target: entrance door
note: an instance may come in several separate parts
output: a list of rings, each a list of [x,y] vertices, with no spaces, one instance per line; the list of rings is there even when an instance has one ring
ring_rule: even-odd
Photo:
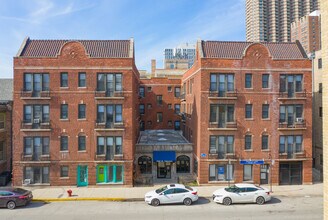
[[[260,171],[260,183],[263,184],[268,184],[268,165],[266,164],[262,165],[261,164]]]
[[[302,184],[302,162],[296,162],[294,163],[284,163],[280,164],[279,169],[279,174],[280,179],[279,181],[280,185],[295,185]]]
[[[171,179],[171,163],[159,162],[157,164],[157,178],[170,179]]]
[[[84,166],[79,165],[77,171],[78,172],[77,175],[77,186],[87,186],[88,184],[88,166],[82,165]]]
[[[97,168],[97,172],[98,176],[97,181],[99,183],[104,183],[106,178],[105,177],[105,173],[106,167],[103,165],[98,165]]]

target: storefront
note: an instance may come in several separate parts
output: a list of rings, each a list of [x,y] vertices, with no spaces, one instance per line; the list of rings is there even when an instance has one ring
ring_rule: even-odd
[[[137,163],[135,167],[136,176],[135,181],[136,184],[152,184],[155,182],[177,182],[179,178],[192,178],[192,146],[178,131],[170,130],[147,130],[142,132],[141,133],[138,143],[136,147],[136,153],[135,160]]]
[[[302,177],[303,167],[302,162],[281,162],[279,165],[279,184],[282,185],[298,185],[302,184]]]

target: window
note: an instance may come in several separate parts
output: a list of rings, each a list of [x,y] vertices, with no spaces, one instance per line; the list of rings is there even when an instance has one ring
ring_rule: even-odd
[[[319,93],[322,93],[322,83],[319,83]]]
[[[152,108],[152,104],[147,104],[147,108],[150,109]]]
[[[262,150],[267,150],[268,148],[268,135],[262,135]]]
[[[303,75],[299,74],[292,75],[282,74],[280,76],[280,92],[286,92],[288,93],[288,97],[293,97],[295,92],[302,92],[303,88]]]
[[[123,122],[122,115],[122,105],[120,104],[118,105],[98,105],[97,108],[97,123],[105,123],[107,128],[113,127],[114,125],[114,123],[121,123]]]
[[[322,58],[319,58],[318,61],[318,69],[322,69]]]
[[[23,120],[24,118],[24,123],[32,123],[35,125],[37,125],[41,123],[48,123],[49,121],[49,105],[24,105],[24,115]]]
[[[4,113],[0,113],[0,129],[5,129],[5,114]]]
[[[245,135],[245,150],[251,150],[252,148],[252,136],[250,135]]]
[[[220,135],[218,136],[210,136],[210,154],[218,154],[218,158],[220,159],[224,159],[226,156],[226,154],[230,154],[234,153],[234,136],[228,135],[229,136],[224,135]]]
[[[97,78],[97,91],[105,91],[106,96],[110,97],[114,96],[114,93],[117,92],[122,92],[122,74],[120,73],[98,73]]]
[[[108,177],[108,182],[113,183],[119,183],[123,182],[123,166],[119,165],[111,165],[109,166]]]
[[[79,136],[78,139],[78,151],[85,151],[86,149],[86,136]]]
[[[268,119],[269,117],[269,104],[262,104],[262,119]]]
[[[172,125],[172,121],[170,119],[168,122],[168,127],[171,127]]]
[[[162,105],[162,95],[157,95],[156,97],[157,105]]]
[[[178,87],[175,87],[175,96],[176,98],[180,98],[180,89],[182,88]]]
[[[60,74],[60,87],[68,87],[68,74],[66,71],[64,74],[64,72]]]
[[[319,107],[319,117],[322,117],[322,107]]]
[[[39,159],[41,155],[49,155],[49,148],[50,138],[48,137],[24,137],[23,141],[24,147],[24,155],[27,156],[33,156],[33,159]]]
[[[220,128],[222,128],[226,127],[226,122],[234,122],[234,105],[225,105],[211,104],[210,107],[210,122],[218,123]]]
[[[60,119],[68,119],[68,104],[61,104],[61,112]]]
[[[252,88],[252,74],[246,74],[245,77],[245,88]]]
[[[243,174],[243,181],[251,181],[253,180],[252,171],[252,165],[244,165]]]
[[[168,92],[172,92],[172,87],[170,86],[166,87],[168,88]]]
[[[252,118],[252,104],[246,104],[245,109],[245,118]]]
[[[81,72],[80,74],[79,72],[78,79],[79,77],[78,82],[78,87],[86,87],[86,73],[85,72]]]
[[[139,87],[139,96],[142,98],[146,97],[145,96],[145,88],[143,87]]]
[[[0,142],[0,161],[5,160],[5,146],[4,142]]]
[[[269,88],[269,74],[263,74],[262,77],[262,88]]]
[[[157,115],[157,120],[158,124],[159,122],[163,122],[163,117],[161,112],[158,112]]]
[[[78,118],[81,119],[85,119],[86,117],[86,105],[84,104],[79,104],[78,107]]]
[[[152,88],[153,87],[147,87],[147,92],[151,92]]]
[[[280,136],[280,140],[279,153],[286,153],[290,155],[294,154],[292,153],[302,152],[303,140],[303,136],[301,135],[290,135],[286,136]]]
[[[234,179],[234,168],[233,164],[210,164],[209,167],[209,181],[230,181]]]
[[[147,156],[142,156],[138,158],[138,163],[141,175],[142,174],[152,174],[152,158]]]
[[[180,130],[181,129],[180,126],[180,121],[175,121],[174,124],[174,129],[176,130]]]
[[[139,113],[141,114],[145,114],[145,105],[143,104],[139,104]]]
[[[177,157],[176,162],[176,172],[179,173],[190,173],[190,158],[188,156],[184,155]]]
[[[34,166],[32,167],[24,167],[24,179],[29,179],[31,184],[36,184],[49,183],[49,167]]]
[[[63,177],[61,178],[65,177],[64,178],[70,176],[68,175],[69,169],[69,167],[67,166],[61,166],[60,169],[60,177]]]
[[[218,92],[218,94],[220,97],[224,97],[227,91],[228,92],[234,91],[234,74],[211,74],[210,77],[210,91],[213,92]]]
[[[180,112],[180,104],[175,104],[175,114],[179,114]]]
[[[172,109],[172,104],[168,104],[168,109]]]
[[[114,159],[114,155],[121,155],[123,154],[122,145],[122,137],[118,136],[113,136],[107,137],[99,136],[97,139],[97,155],[105,155],[106,160],[112,160]]]
[[[39,96],[39,92],[44,91],[49,91],[49,74],[47,73],[24,73],[24,91],[31,91],[33,92],[33,96]]]
[[[60,151],[68,151],[68,136],[61,136],[60,139]]]
[[[287,123],[287,125],[294,125],[295,122],[303,122],[303,105],[281,105],[280,107],[280,111],[279,122],[282,123]]]

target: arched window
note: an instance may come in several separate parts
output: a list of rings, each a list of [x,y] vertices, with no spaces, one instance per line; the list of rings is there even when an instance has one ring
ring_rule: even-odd
[[[142,174],[152,174],[152,158],[147,156],[142,156],[138,158],[138,163],[141,175]]]
[[[188,156],[184,155],[177,157],[177,162],[176,160],[177,168],[177,173],[190,173],[190,158]]]

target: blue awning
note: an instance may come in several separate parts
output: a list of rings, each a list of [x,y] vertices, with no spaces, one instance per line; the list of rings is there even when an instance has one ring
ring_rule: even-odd
[[[176,160],[176,152],[174,151],[153,151],[153,161],[156,162],[175,162]]]

